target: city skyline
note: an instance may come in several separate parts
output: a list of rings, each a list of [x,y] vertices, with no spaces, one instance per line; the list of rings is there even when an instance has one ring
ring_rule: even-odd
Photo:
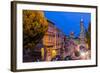
[[[91,23],[91,14],[90,13],[86,13],[74,12],[63,12],[49,11],[44,11],[44,13],[45,17],[54,23],[56,27],[62,31],[65,35],[69,35],[71,33],[69,32],[74,32],[74,34],[76,37],[79,36],[80,32],[80,22],[82,18],[83,20],[83,21],[85,29],[87,29],[89,24],[90,21]]]

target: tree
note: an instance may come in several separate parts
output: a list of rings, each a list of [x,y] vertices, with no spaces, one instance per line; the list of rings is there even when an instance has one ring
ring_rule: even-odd
[[[39,40],[40,42],[43,37],[48,28],[48,24],[46,18],[44,17],[44,13],[41,11],[26,10],[23,10],[23,48],[26,49],[28,48],[33,49],[38,42],[39,44]]]
[[[91,23],[89,23],[88,31],[89,35],[88,44],[90,49],[91,47]]]
[[[88,30],[86,32],[87,43],[89,47],[90,50],[91,48],[91,23],[89,22]]]

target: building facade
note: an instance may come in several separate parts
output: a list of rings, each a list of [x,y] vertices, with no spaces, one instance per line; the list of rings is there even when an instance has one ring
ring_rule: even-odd
[[[61,55],[63,53],[61,52],[64,48],[64,37],[65,35],[57,28],[56,27],[53,22],[52,22],[48,20],[48,29],[43,38],[43,44],[46,49],[45,49],[46,51],[45,58],[46,56],[45,60],[47,61],[51,61],[52,59],[53,58],[58,55]]]

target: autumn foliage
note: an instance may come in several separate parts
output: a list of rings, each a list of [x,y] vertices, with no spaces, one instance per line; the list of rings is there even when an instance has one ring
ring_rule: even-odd
[[[28,48],[33,49],[38,42],[39,44],[39,40],[40,42],[43,37],[48,28],[48,24],[46,18],[44,17],[44,13],[41,11],[26,10],[23,10],[23,48],[26,49]]]

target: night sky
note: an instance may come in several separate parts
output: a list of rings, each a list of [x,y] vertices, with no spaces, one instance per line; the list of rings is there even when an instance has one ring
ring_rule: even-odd
[[[90,21],[91,19],[91,14],[90,13],[86,13],[72,12],[63,12],[49,11],[44,11],[45,17],[49,20],[54,23],[56,27],[62,31],[65,35],[69,35],[71,33],[69,32],[74,32],[75,36],[78,36],[80,32],[80,20],[83,19],[84,23],[85,30],[86,28],[87,30]]]

